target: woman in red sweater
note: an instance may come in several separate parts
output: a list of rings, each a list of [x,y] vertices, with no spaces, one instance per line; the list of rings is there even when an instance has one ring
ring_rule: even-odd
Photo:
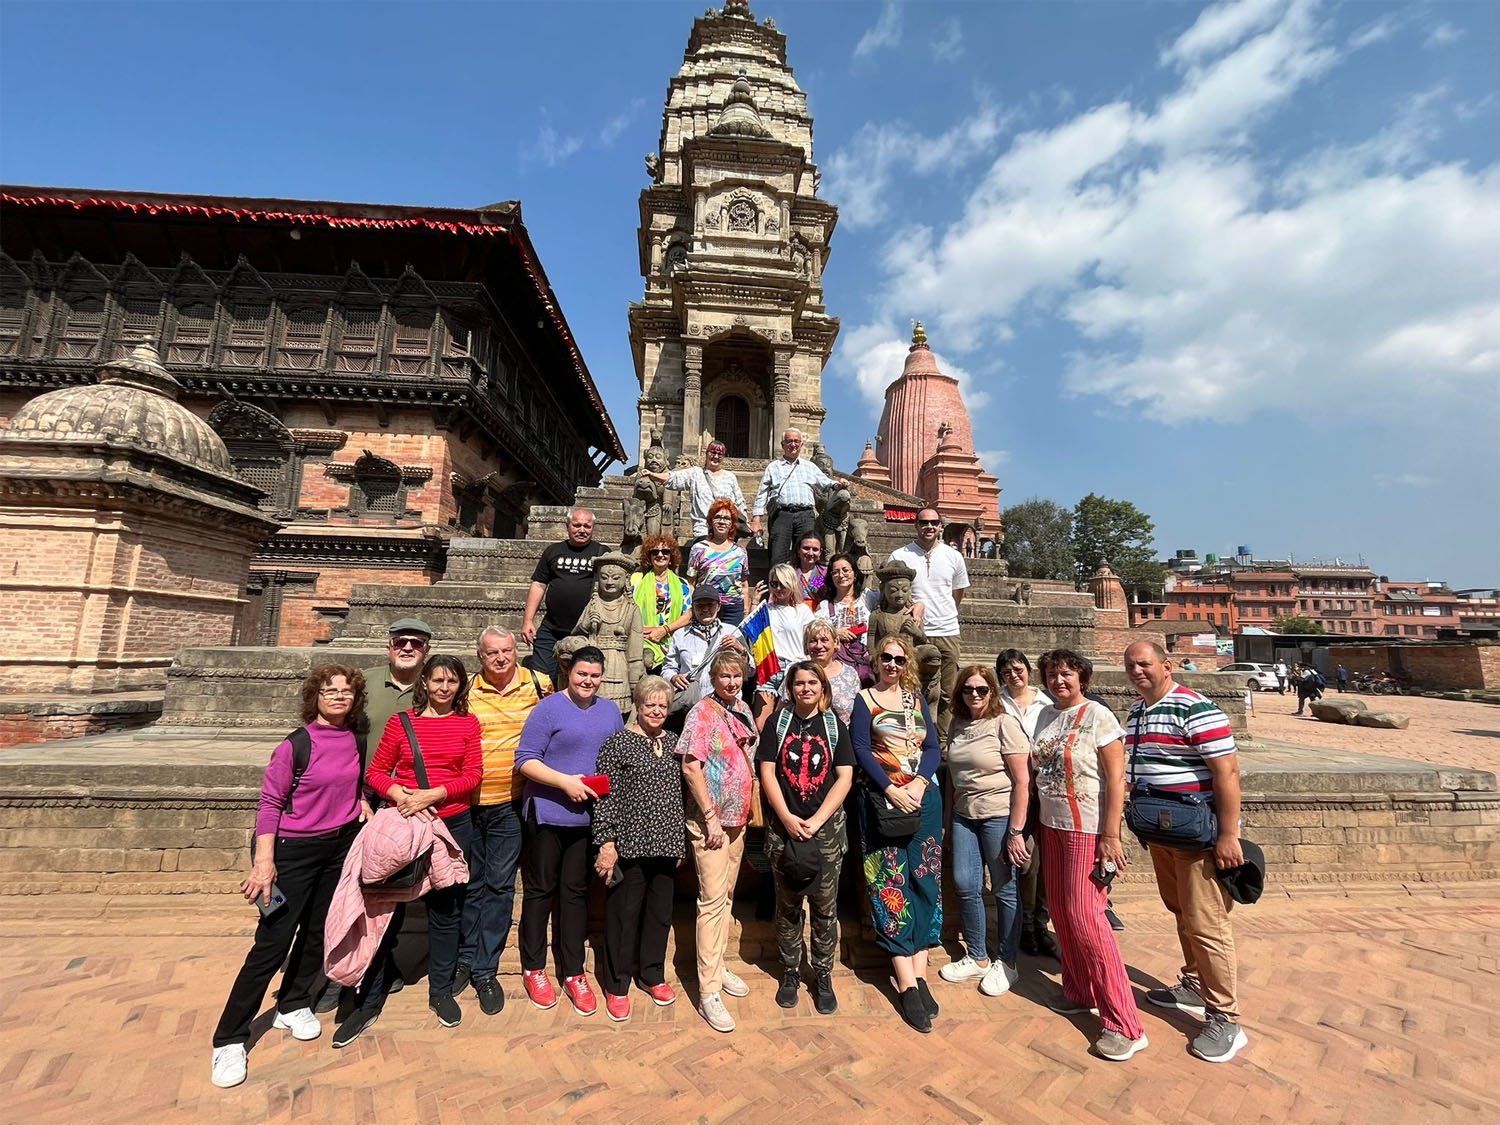
[[[438,655],[427,659],[413,693],[413,709],[390,718],[365,776],[370,788],[407,817],[441,818],[468,860],[475,842],[469,803],[482,778],[481,727],[468,708],[469,679],[462,662],[454,656]],[[460,1024],[463,1013],[451,993],[458,954],[465,887],[460,885],[429,892],[425,897],[429,927],[429,1005],[445,1028]],[[388,989],[383,968],[388,961],[383,949],[375,954],[370,972],[360,986],[356,1009],[334,1035],[335,1046],[345,1046],[377,1019]],[[402,717],[410,719],[425,767],[427,786],[421,784]],[[385,941],[394,944],[399,926],[394,924],[388,929]]]

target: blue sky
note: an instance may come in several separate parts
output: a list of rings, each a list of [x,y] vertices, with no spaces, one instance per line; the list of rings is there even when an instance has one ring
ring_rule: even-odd
[[[1070,505],[1088,491],[1132,500],[1156,518],[1159,547],[1363,560],[1396,579],[1444,578],[1458,586],[1500,585],[1500,12],[1495,3],[1320,3],[1313,0],[1233,0],[1228,4],[759,2],[756,17],[775,16],[814,117],[824,192],[842,211],[825,280],[828,306],[844,327],[824,384],[829,447],[850,468],[875,429],[883,387],[898,374],[912,317],[924,320],[941,363],[965,383],[980,451],[1013,504],[1037,494]],[[662,99],[703,1],[636,3],[7,3],[0,5],[0,175],[6,182],[462,206],[515,198],[628,449],[633,446],[635,385],[625,307],[642,292],[634,250],[643,154],[657,145]]]

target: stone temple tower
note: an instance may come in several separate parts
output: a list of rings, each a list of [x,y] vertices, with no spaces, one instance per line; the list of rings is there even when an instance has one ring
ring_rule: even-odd
[[[805,433],[810,448],[819,438],[824,415],[820,382],[839,327],[824,309],[821,277],[838,211],[817,196],[820,174],[812,160],[812,124],[804,95],[786,61],[786,38],[770,19],[757,23],[744,0],[729,1],[694,21],[681,69],[668,84],[659,149],[645,158],[651,183],[640,195],[639,260],[645,283],[644,298],[630,307],[630,336],[641,392],[638,405],[642,454],[654,434],[670,454],[698,460],[706,432],[725,442],[729,457],[765,460],[778,454],[779,432],[792,425]]]

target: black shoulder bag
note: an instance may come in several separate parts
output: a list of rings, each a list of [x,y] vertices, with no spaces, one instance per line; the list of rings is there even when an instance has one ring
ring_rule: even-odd
[[[368,883],[362,881],[362,887],[389,890],[408,889],[420,885],[427,875],[430,867],[430,848],[395,872],[380,881]],[[413,756],[414,772],[421,789],[431,788],[420,746],[408,711],[401,711],[399,715]],[[395,771],[393,766],[392,777]]]
[[[1218,821],[1210,797],[1198,792],[1174,791],[1135,780],[1135,767],[1141,733],[1146,718],[1143,706],[1136,719],[1131,745],[1130,780],[1125,818],[1127,826],[1143,845],[1155,844],[1187,851],[1204,851],[1214,848],[1218,835]]]

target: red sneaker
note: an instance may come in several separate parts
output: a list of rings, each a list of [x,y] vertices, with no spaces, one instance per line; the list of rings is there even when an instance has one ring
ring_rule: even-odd
[[[641,986],[657,1006],[669,1006],[675,1002],[676,996],[674,991],[670,985],[666,983],[654,985],[647,985],[643,983]]]
[[[588,1016],[597,1012],[597,1000],[584,973],[565,979],[563,983],[564,990],[577,1013],[583,1016]]]
[[[628,996],[618,996],[605,992],[605,1007],[608,1018],[616,1022],[623,1022],[629,1019],[631,1014],[631,1002]]]
[[[530,1001],[536,1007],[543,1010],[551,1009],[558,1003],[558,995],[544,968],[532,971],[523,971],[523,985]]]

